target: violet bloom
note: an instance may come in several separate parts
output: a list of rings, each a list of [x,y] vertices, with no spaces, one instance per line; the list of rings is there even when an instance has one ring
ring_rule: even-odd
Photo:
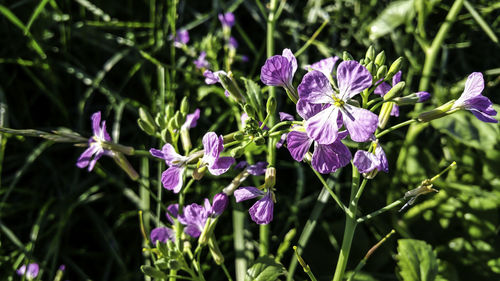
[[[208,132],[203,137],[202,141],[204,148],[204,155],[201,161],[201,166],[206,165],[209,171],[212,175],[220,175],[226,172],[235,161],[234,157],[219,157],[223,150],[223,137],[221,134],[218,138],[215,132]]]
[[[228,197],[223,193],[219,193],[214,196],[212,202],[212,206],[207,198],[204,201],[204,205],[202,206],[195,203],[185,206],[183,210],[183,214],[178,216],[179,221],[186,226],[184,230],[185,233],[195,238],[200,236],[204,228],[208,218],[210,217],[214,218],[222,214],[227,206],[228,202]]]
[[[289,132],[287,138],[288,149],[293,159],[297,161],[302,161],[305,156],[309,151],[312,144],[314,144],[314,150],[311,161],[311,164],[315,170],[321,173],[326,174],[336,171],[339,168],[346,166],[350,161],[352,156],[349,149],[340,141],[347,136],[347,132],[340,132],[334,142],[329,144],[322,144],[316,141],[305,132],[299,129]],[[297,104],[297,111],[306,121],[315,116],[322,110],[322,106],[318,104],[309,104],[303,100],[301,98]]]
[[[465,84],[465,87],[463,92],[459,99],[455,101],[451,110],[458,109],[465,109],[470,111],[480,120],[484,122],[493,123],[499,122],[493,118],[497,113],[493,107],[491,101],[486,97],[480,94],[484,88],[484,81],[482,73],[478,72],[473,72],[475,73],[470,74]]]
[[[163,146],[162,150],[154,149],[155,148],[150,149],[150,153],[155,157],[162,159],[164,159],[169,168],[162,173],[162,183],[164,188],[171,190],[175,193],[177,193],[181,190],[183,183],[183,175],[188,161],[188,157],[180,155],[176,152],[174,148],[171,144],[168,143]]]
[[[168,239],[169,240],[173,242],[175,241],[175,233],[171,228],[165,227],[157,227],[152,230],[150,234],[150,239],[153,245],[156,245],[157,240],[158,241],[162,243],[167,243]]]
[[[256,176],[265,174],[268,163],[264,161],[260,161],[255,164],[251,165],[247,165],[249,164],[245,161],[240,161],[235,167],[235,169],[244,169],[250,174]]]
[[[229,48],[236,49],[237,49],[239,45],[237,41],[234,37],[231,36],[229,39],[228,46],[229,44]]]
[[[273,217],[274,201],[272,192],[269,190],[266,192],[263,191],[254,187],[248,186],[250,187],[241,187],[234,191],[236,202],[240,202],[262,196],[263,197],[253,204],[253,206],[249,209],[249,213],[253,221],[258,224],[268,224],[272,221]]]
[[[38,276],[39,272],[39,265],[36,263],[31,263],[27,265],[29,266],[23,265],[15,272],[20,276],[24,276],[23,275],[29,280],[32,280],[36,278]]]
[[[321,111],[307,120],[305,124],[307,133],[309,137],[315,140],[320,144],[328,144],[332,143],[337,139],[338,131],[343,122],[353,141],[360,142],[367,141],[377,128],[378,119],[377,115],[366,109],[360,108],[350,104],[350,100],[356,95],[371,86],[372,81],[372,77],[369,71],[363,66],[355,61],[344,61],[337,67],[337,82],[339,91],[335,93],[329,80],[322,72],[314,70],[306,74],[298,88],[300,99],[312,104],[321,104],[332,105],[327,107],[323,107]],[[340,123],[336,122],[339,118],[343,121]]]
[[[414,94],[416,95],[418,99],[418,103],[421,103],[426,101],[430,99],[431,97],[430,93],[423,91],[422,92],[418,92]]]
[[[182,30],[177,30],[176,35],[174,39],[174,46],[178,48],[181,48],[188,43],[190,39],[188,31],[184,29],[180,29]]]
[[[218,14],[219,21],[220,21],[224,29],[225,28],[231,28],[234,26],[235,22],[235,17],[233,13],[229,12],[223,14],[221,13]]]
[[[293,89],[292,83],[294,75],[297,69],[297,61],[290,49],[284,49],[281,55],[277,55],[269,57],[266,61],[264,65],[261,69],[261,81],[265,84],[269,86],[280,86],[286,89]]]
[[[207,53],[205,51],[201,51],[199,56],[194,62],[195,65],[197,69],[208,68],[210,64],[209,63],[206,59],[206,57]]]
[[[335,56],[333,57],[326,58],[305,67],[307,71],[308,69],[315,70],[322,72],[326,76],[330,78],[335,67],[335,65],[338,61],[340,59],[336,56]]]
[[[360,173],[368,173],[376,169],[383,172],[387,173],[389,171],[387,158],[385,153],[381,146],[377,143],[375,149],[373,153],[368,151],[358,150],[355,155],[353,160],[353,164],[357,167]]]
[[[242,55],[241,58],[242,62],[248,62],[249,61],[249,57],[246,55]]]
[[[399,83],[401,80],[402,72],[400,71],[393,76],[392,81],[392,86],[385,82],[383,82],[375,89],[374,94],[380,95],[382,97],[392,89],[392,87]],[[393,116],[398,117],[399,115],[399,106],[395,104],[394,104],[391,111],[390,116]],[[422,92],[420,93],[424,93],[426,92]]]
[[[104,149],[102,145],[104,141],[111,141],[111,137],[109,135],[106,130],[106,121],[101,121],[101,111],[94,113],[91,117],[92,123],[92,127],[94,135],[88,140],[89,146],[80,156],[77,161],[77,167],[82,168],[88,167],[88,171],[91,171],[94,167],[97,161],[104,155],[110,156],[114,156],[114,151]]]
[[[181,125],[181,129],[188,129],[196,127],[197,123],[198,118],[199,120],[200,114],[200,109],[197,108],[193,113],[189,114],[187,114],[186,119],[186,120],[182,126]]]
[[[217,84],[215,83],[220,83],[219,73],[220,74],[227,75],[227,73],[226,72],[221,70],[213,72],[210,70],[205,70],[203,74],[203,75],[205,78],[205,83],[208,85]],[[229,98],[230,94],[226,89],[224,95]]]

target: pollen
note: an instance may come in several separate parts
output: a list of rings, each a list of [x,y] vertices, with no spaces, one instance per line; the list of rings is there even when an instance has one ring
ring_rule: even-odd
[[[337,107],[341,107],[343,106],[345,102],[342,100],[338,98],[334,95],[332,95],[332,97],[334,101],[333,105]]]

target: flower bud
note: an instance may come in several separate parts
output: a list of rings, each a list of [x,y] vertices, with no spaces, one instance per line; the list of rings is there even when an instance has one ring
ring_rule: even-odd
[[[273,167],[268,167],[266,170],[265,177],[265,181],[264,185],[265,189],[269,189],[274,187],[276,182],[276,169]]]
[[[244,139],[245,135],[243,132],[239,131],[235,132],[233,135],[233,139],[237,141],[240,141]]]
[[[214,236],[213,236],[209,238],[208,244],[211,255],[214,260],[216,264],[220,265],[224,263],[224,257],[219,248],[215,240]]]
[[[451,111],[449,110],[453,107],[455,100],[452,100],[439,107],[427,112],[422,113],[418,116],[418,120],[421,122],[428,122],[448,115],[456,111]]]
[[[184,97],[181,102],[180,109],[181,114],[184,116],[186,116],[189,112],[189,104],[187,96],[184,96]]]
[[[265,143],[265,139],[262,137],[258,137],[254,139],[255,144],[258,145],[258,146],[266,144]]]
[[[343,60],[345,61],[354,60],[351,54],[346,51],[344,51],[343,54]]]
[[[385,128],[386,125],[390,117],[390,114],[395,103],[393,102],[385,102],[382,106],[379,114],[378,123],[378,127],[381,129]]]
[[[368,62],[373,62],[375,58],[375,51],[372,45],[371,44],[367,50],[365,57],[365,61]]]
[[[369,62],[366,66],[366,69],[373,75],[371,76],[375,76],[375,69],[374,64],[373,62]]]
[[[168,128],[166,128],[161,131],[161,139],[162,139],[164,143],[171,143],[171,139]]]
[[[255,110],[252,105],[248,104],[247,103],[244,107],[245,114],[246,113],[247,113],[248,117],[252,119],[256,119],[255,118],[256,113]]]
[[[174,116],[174,121],[175,129],[179,129],[181,127],[185,120],[185,118],[183,118],[182,114],[178,111],[177,111]]]
[[[149,123],[140,118],[137,121],[139,128],[147,134],[153,136],[155,133],[155,127],[154,127]]]
[[[390,100],[396,97],[401,94],[405,87],[405,83],[403,80],[392,87],[383,97],[384,101]]]
[[[217,216],[221,215],[226,208],[228,204],[228,196],[224,193],[219,193],[214,196],[212,204],[212,213]]]
[[[192,147],[192,143],[191,143],[189,130],[186,128],[184,127],[180,129],[181,141],[184,151],[189,151]]]
[[[245,150],[245,148],[241,146],[235,148],[230,151],[230,155],[234,158],[238,158],[242,156]]]
[[[165,108],[165,118],[166,120],[170,120],[174,115],[174,108],[171,104],[167,104]]]
[[[181,267],[179,261],[178,261],[174,259],[170,259],[172,260],[168,260],[167,265],[168,263],[168,268],[172,270],[179,270]]]
[[[159,128],[163,129],[166,125],[165,119],[160,115],[162,114],[158,113],[157,114],[155,117],[155,123]]]
[[[382,52],[378,53],[375,59],[375,61],[374,61],[377,66],[381,66],[384,65],[384,64],[386,60],[385,52],[384,51],[380,51]]]
[[[379,67],[377,71],[376,77],[375,81],[376,80],[384,79],[386,77],[387,71],[387,66],[385,65],[383,65]]]
[[[227,92],[234,98],[239,102],[244,103],[245,99],[236,83],[228,76],[223,73],[219,73],[218,78],[219,76],[219,81]]]
[[[402,65],[403,61],[403,57],[399,57],[397,60],[392,63],[386,76],[386,81],[390,80],[395,74],[401,70]]]
[[[418,97],[418,101],[419,103],[424,102],[430,99],[431,97],[430,93],[422,91],[423,92],[418,92],[414,94]]]
[[[211,236],[210,226],[211,224],[211,220],[213,220],[209,217],[206,221],[206,222],[202,231],[198,239],[198,244],[203,246],[207,244],[208,240],[208,237]]]
[[[266,110],[268,115],[271,115],[275,113],[277,105],[277,102],[275,97],[272,96],[268,98],[266,106]]]

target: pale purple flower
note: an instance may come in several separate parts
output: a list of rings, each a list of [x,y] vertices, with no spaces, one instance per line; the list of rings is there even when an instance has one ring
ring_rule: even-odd
[[[94,135],[90,138],[88,142],[89,146],[80,156],[77,161],[77,167],[82,168],[88,167],[88,171],[91,171],[94,167],[96,163],[103,155],[112,156],[114,155],[113,151],[104,149],[102,145],[104,141],[111,141],[111,137],[109,135],[106,130],[106,121],[101,121],[101,111],[94,113],[91,117],[92,123],[92,127]]]
[[[430,99],[431,97],[430,93],[423,91],[422,92],[418,92],[414,94],[418,97],[418,102],[421,103],[426,101]]]
[[[203,137],[202,141],[204,148],[204,155],[201,161],[203,165],[207,165],[209,172],[213,175],[220,175],[226,172],[235,161],[234,157],[219,157],[223,150],[223,137],[221,134],[219,137],[213,132],[208,132]]]
[[[324,76],[331,77],[333,71],[335,67],[335,65],[338,61],[340,59],[336,56],[332,57],[326,58],[305,67],[306,70],[316,70],[321,72],[326,75]]]
[[[242,55],[241,58],[242,62],[248,62],[249,61],[249,57],[246,55]]]
[[[194,112],[186,115],[186,120],[182,126],[181,125],[181,129],[188,129],[196,127],[197,123],[198,118],[199,120],[200,114],[200,109],[198,108],[196,108]]]
[[[155,157],[162,159],[164,159],[169,168],[162,173],[162,183],[165,189],[171,190],[175,193],[177,193],[181,190],[183,183],[183,176],[188,158],[177,153],[174,148],[171,144],[168,143],[163,146],[162,150],[154,149],[155,148],[150,149],[150,153]]]
[[[294,75],[297,69],[297,61],[290,49],[284,49],[281,55],[276,55],[268,58],[265,63],[261,70],[261,81],[265,84],[271,86],[280,86],[289,89],[293,88],[292,83]]]
[[[177,30],[176,35],[174,39],[174,46],[178,48],[180,48],[188,43],[190,39],[188,31],[184,29],[179,29],[181,30]]]
[[[252,220],[258,224],[268,224],[272,221],[273,217],[274,202],[272,192],[270,191],[265,192],[261,190],[254,187],[248,186],[250,187],[241,187],[234,191],[236,202],[240,202],[262,196],[263,197],[253,204],[253,206],[248,210]]]
[[[178,215],[178,219],[182,224],[186,225],[184,232],[189,235],[195,238],[200,236],[202,232],[209,217],[213,217],[214,218],[222,214],[227,206],[228,202],[228,198],[226,194],[222,193],[217,193],[212,200],[213,204],[211,205],[208,199],[205,198],[203,206],[194,203],[184,207],[182,215]]]
[[[23,265],[18,269],[17,268],[16,272],[19,276],[23,276],[24,275],[28,280],[32,280],[36,278],[38,276],[39,272],[39,265],[36,263],[31,263],[27,265],[29,266]]]
[[[197,69],[208,68],[210,65],[206,58],[207,53],[205,51],[201,51],[199,56],[198,57],[194,62],[195,65]]]
[[[221,13],[218,14],[219,21],[220,21],[223,27],[227,28],[231,28],[234,26],[235,22],[235,17],[233,13],[229,12],[223,14]]]
[[[237,49],[239,44],[238,44],[237,40],[233,37],[231,36],[229,39],[228,46],[229,44],[229,48],[236,49]]]
[[[172,224],[176,223],[174,221],[174,218],[178,218],[178,212],[179,206],[176,202],[176,204],[170,204],[167,208],[166,216],[170,223]]]
[[[392,86],[385,82],[383,82],[375,89],[374,94],[377,94],[383,97],[384,95],[392,89],[392,87],[399,83],[401,80],[402,72],[400,71],[393,76],[392,81]],[[390,116],[393,116],[398,117],[399,115],[399,106],[395,104],[394,104],[391,111]],[[425,92],[418,92],[421,93],[427,93]],[[420,101],[420,96],[419,99]]]
[[[245,161],[240,161],[235,167],[235,169],[246,169],[247,172],[252,175],[256,176],[265,174],[268,163],[264,161],[260,161],[255,164],[251,165],[247,165],[249,164]]]
[[[159,241],[162,243],[167,243],[168,239],[169,240],[173,242],[175,241],[175,233],[171,228],[165,227],[157,227],[152,230],[150,234],[150,239],[153,245],[156,245],[156,242]]]
[[[478,72],[473,72],[475,73],[470,74],[465,84],[465,87],[463,92],[459,99],[454,102],[452,109],[465,109],[470,111],[480,120],[484,122],[495,123],[499,122],[493,117],[497,115],[497,111],[493,108],[492,103],[489,99],[481,94],[484,88],[484,81],[482,73]]]
[[[205,78],[205,83],[209,85],[213,84],[220,83],[219,73],[220,74],[227,75],[227,73],[226,72],[221,70],[213,72],[210,70],[205,70],[203,74],[203,75]],[[230,94],[226,89],[225,91],[225,96],[229,98]]]
[[[387,158],[385,153],[381,146],[377,142],[375,150],[373,153],[368,151],[358,150],[355,155],[353,160],[353,164],[357,167],[360,173],[367,173],[372,171],[376,169],[383,172],[387,173],[389,169],[388,164]]]
[[[299,95],[301,99],[310,104],[327,105],[332,106],[323,106],[320,112],[308,119],[305,124],[308,137],[312,138],[320,144],[331,144],[337,139],[338,131],[342,124],[345,126],[352,140],[359,142],[367,141],[373,134],[377,127],[378,119],[377,115],[366,109],[360,108],[350,104],[350,100],[356,95],[371,86],[372,82],[372,77],[369,71],[363,66],[355,61],[344,61],[337,67],[337,81],[339,92],[334,92],[329,80],[324,74],[319,71],[314,70],[306,74],[298,88]],[[339,118],[342,122],[337,122]]]
[[[228,204],[228,196],[224,193],[218,193],[213,197],[211,209],[210,210],[211,216],[220,216],[226,208]]]

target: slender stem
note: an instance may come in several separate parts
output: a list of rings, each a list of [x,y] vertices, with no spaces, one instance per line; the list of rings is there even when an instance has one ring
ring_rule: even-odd
[[[294,55],[296,57],[303,53],[316,38],[324,28],[329,23],[329,19],[325,19],[321,26],[317,29],[314,33],[306,42]]]
[[[342,203],[338,197],[330,187],[324,179],[322,175],[317,172],[311,165],[311,168],[323,185],[325,189],[329,192],[330,195],[341,209],[343,212],[347,213],[348,211],[347,207]]]
[[[417,119],[411,119],[393,126],[375,135],[376,138],[379,138],[386,134],[391,132],[400,128],[411,124],[417,122]]]
[[[228,281],[233,281],[233,280],[229,272],[223,262],[221,265],[221,266],[225,274]]]
[[[371,219],[376,216],[385,212],[391,209],[404,203],[405,202],[404,198],[401,198],[384,207],[380,209],[362,217],[356,220],[358,224],[359,223],[360,223]]]

